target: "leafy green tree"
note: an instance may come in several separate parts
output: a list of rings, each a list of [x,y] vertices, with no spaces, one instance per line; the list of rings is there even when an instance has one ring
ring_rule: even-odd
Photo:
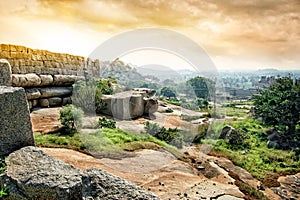
[[[300,121],[300,83],[294,83],[292,79],[288,77],[283,77],[285,78],[280,78],[268,88],[260,89],[257,94],[253,96],[254,104],[254,116],[261,119],[266,125],[272,126],[276,129],[283,134],[290,137],[295,138],[296,128]],[[299,134],[298,137],[299,140]]]
[[[196,77],[191,79],[187,81],[187,84],[191,86],[194,91],[196,96],[199,98],[207,99],[211,99],[214,95],[215,91],[215,82],[210,79],[203,77],[198,76]]]
[[[171,98],[171,97],[176,98],[176,94],[177,94],[176,88],[172,87],[164,87],[161,89],[161,93],[160,91],[161,95],[162,95],[166,97]]]
[[[61,110],[60,111],[60,120],[62,125],[66,128],[67,132],[73,133],[75,131],[79,128],[82,127],[83,111],[79,108],[74,107],[76,106],[70,105],[66,105],[68,106],[63,106]]]

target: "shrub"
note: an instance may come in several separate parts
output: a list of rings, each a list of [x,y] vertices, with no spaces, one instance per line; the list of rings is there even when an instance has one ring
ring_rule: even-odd
[[[167,108],[166,111],[166,113],[173,113],[175,111],[171,108]]]
[[[167,129],[163,127],[161,127],[156,123],[151,123],[147,121],[145,125],[145,128],[146,132],[153,136],[154,136],[160,140],[164,141],[176,147],[181,148],[182,148],[184,140],[184,137],[182,133],[179,129],[175,128],[173,129],[171,128]]]
[[[73,87],[73,92],[72,101],[74,105],[81,108],[84,112],[88,113],[92,113],[94,112],[98,113],[102,110],[106,108],[106,104],[105,103],[101,98],[102,98],[102,94],[111,94],[114,92],[112,86],[111,81],[114,82],[113,79],[97,79],[93,78],[87,82],[83,81],[79,81],[74,84]]]
[[[63,106],[61,110],[60,111],[60,118],[61,124],[65,127],[67,131],[72,132],[76,131],[77,129],[82,127],[82,125],[83,111],[79,108],[74,107],[76,106],[70,105],[66,105],[68,106]]]
[[[98,121],[97,127],[100,128],[104,127],[113,129],[116,128],[116,121],[114,120],[108,119],[104,116],[102,117],[100,117]]]

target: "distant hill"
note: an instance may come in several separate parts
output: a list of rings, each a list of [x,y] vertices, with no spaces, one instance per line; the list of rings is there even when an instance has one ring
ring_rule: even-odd
[[[139,74],[135,68],[130,66],[131,65],[126,64],[122,61],[118,59],[117,59],[113,61],[104,61],[100,63],[100,69],[101,77],[106,78],[109,76],[111,76],[117,79],[119,83],[124,83],[130,80],[145,80],[145,76],[144,78],[140,73]]]
[[[169,67],[168,67],[161,65],[157,65],[153,64],[151,65],[146,65],[138,67],[136,67],[137,72],[145,76],[149,75],[154,76],[161,80],[162,81],[167,79],[171,79],[175,81],[176,82],[180,82],[184,80],[184,78],[181,74],[174,70]]]

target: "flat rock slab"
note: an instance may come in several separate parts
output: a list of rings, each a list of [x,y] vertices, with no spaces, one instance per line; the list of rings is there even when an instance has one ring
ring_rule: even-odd
[[[124,158],[119,160],[106,158],[102,158],[101,161],[104,164],[110,167],[115,170],[128,173],[148,173],[150,172],[159,170],[165,166],[178,159],[170,153],[166,151],[157,151],[148,149],[144,149],[144,150],[136,152],[136,156]]]

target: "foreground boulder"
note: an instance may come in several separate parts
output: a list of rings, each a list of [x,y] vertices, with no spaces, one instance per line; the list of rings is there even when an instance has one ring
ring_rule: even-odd
[[[0,86],[0,157],[5,156],[16,150],[21,148],[25,146],[34,146],[34,140],[30,118],[30,115],[26,99],[25,90],[22,88]]]
[[[139,199],[141,200],[160,199],[154,195],[135,185],[130,183],[127,181],[116,176],[110,174],[102,170],[93,168],[92,169],[88,169],[86,173],[83,178],[83,193],[84,199],[107,200],[131,199]]]
[[[6,158],[7,170],[5,182],[6,182],[10,196],[9,199],[30,199],[59,200],[57,199],[65,200],[82,199],[82,180],[81,182],[82,173],[77,169],[60,161],[55,159],[34,147],[25,147],[12,153]]]
[[[25,147],[10,154],[6,159],[7,171],[0,174],[0,187],[6,186],[9,196],[5,197],[4,200],[29,200],[33,199],[44,200],[77,200],[81,199],[92,200],[98,200],[102,199],[106,200],[129,199],[159,199],[159,198],[145,190],[128,182],[118,177],[99,169],[88,169],[86,173],[84,173],[70,165],[56,159],[46,154],[41,150],[35,147],[29,146],[31,147]]]

